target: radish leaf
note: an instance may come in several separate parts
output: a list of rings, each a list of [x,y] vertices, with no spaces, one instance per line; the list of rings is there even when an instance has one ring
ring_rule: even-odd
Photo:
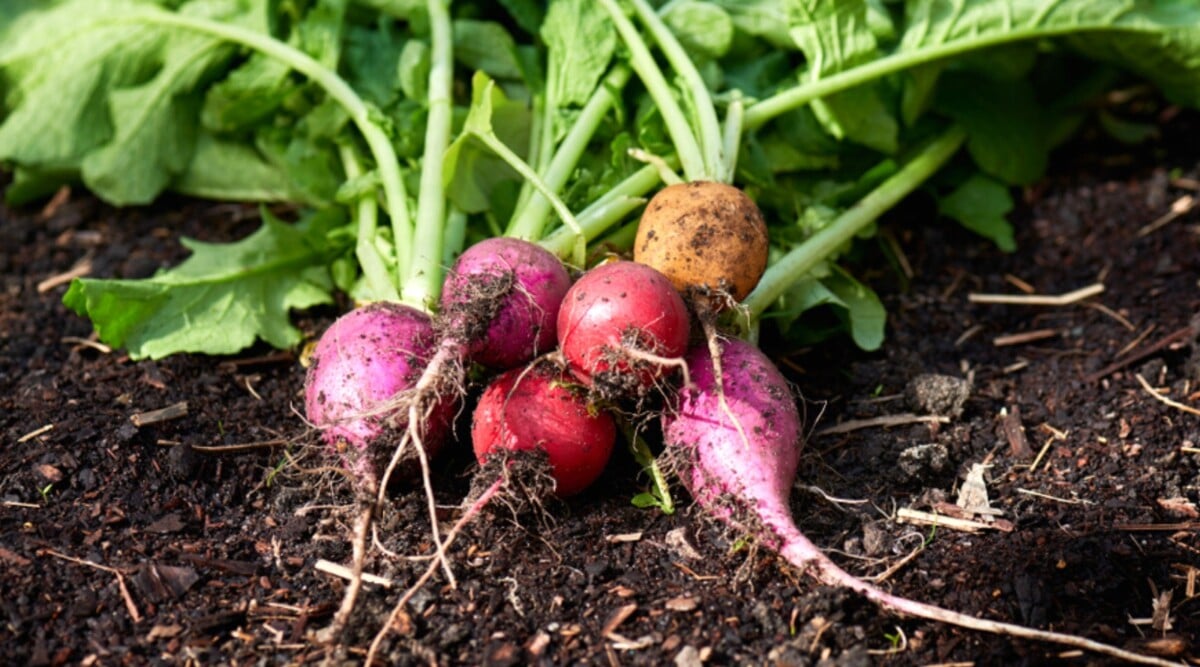
[[[194,253],[181,264],[145,280],[114,280],[74,279],[63,300],[67,306],[92,320],[102,342],[127,349],[131,358],[159,358],[182,352],[232,354],[247,348],[259,338],[276,347],[287,348],[300,342],[301,332],[289,323],[289,311],[331,302],[332,282],[327,267],[340,249],[325,243],[325,229],[338,222],[337,213],[311,216],[305,224],[287,225],[263,210],[263,226],[248,237],[233,244],[212,244],[189,239],[181,241]]]

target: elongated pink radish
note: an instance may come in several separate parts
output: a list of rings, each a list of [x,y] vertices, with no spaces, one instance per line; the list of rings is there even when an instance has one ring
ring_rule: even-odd
[[[631,261],[616,261],[593,268],[578,279],[568,292],[558,316],[558,340],[561,352],[573,373],[606,393],[610,391],[618,396],[642,393],[679,361],[687,347],[690,320],[683,300],[667,278],[651,267]]]
[[[471,435],[475,455],[481,466],[494,456],[510,457],[523,452],[541,452],[545,454],[550,476],[554,479],[556,496],[563,497],[579,493],[595,481],[603,471],[615,445],[616,428],[612,417],[589,404],[585,395],[571,387],[567,379],[550,363],[536,363],[530,367],[510,370],[494,380],[482,394],[474,413]]]
[[[721,374],[714,373],[713,358],[707,346],[693,348],[686,357],[692,384],[680,391],[677,404],[663,415],[664,440],[681,479],[699,505],[712,516],[751,534],[797,569],[824,584],[852,589],[887,610],[975,630],[1060,644],[1142,664],[1169,666],[1178,664],[1079,637],[974,617],[887,593],[843,570],[801,533],[791,515],[788,502],[801,451],[800,421],[794,398],[784,378],[765,355],[754,346],[738,339],[719,340]]]

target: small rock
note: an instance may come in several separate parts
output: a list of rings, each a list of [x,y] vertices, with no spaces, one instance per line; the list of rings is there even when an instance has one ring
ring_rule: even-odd
[[[898,467],[909,477],[915,479],[921,478],[930,473],[939,473],[945,470],[949,462],[949,453],[946,447],[939,443],[930,443],[912,446],[902,451],[898,459]]]
[[[181,481],[189,480],[195,475],[198,467],[198,457],[192,447],[186,443],[173,446],[167,453],[167,466],[172,476]]]
[[[702,662],[700,652],[694,646],[688,645],[681,649],[674,659],[675,667],[702,667]]]
[[[923,374],[915,377],[910,381],[906,389],[907,398],[913,409],[923,413],[957,418],[962,414],[965,403],[971,392],[970,383],[964,379],[947,375],[933,374]]]

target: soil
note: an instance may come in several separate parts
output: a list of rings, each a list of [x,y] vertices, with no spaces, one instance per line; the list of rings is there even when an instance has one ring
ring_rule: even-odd
[[[773,347],[803,395],[811,432],[792,504],[802,529],[844,566],[900,594],[989,618],[1076,634],[1191,664],[1200,664],[1200,416],[1157,400],[1147,387],[1185,405],[1200,405],[1200,377],[1194,319],[1200,311],[1200,215],[1189,211],[1145,236],[1137,231],[1198,187],[1197,117],[1164,110],[1159,141],[1131,149],[1090,134],[1059,151],[1050,178],[1029,190],[1013,216],[1020,250],[1010,255],[934,218],[930,203],[918,196],[892,214],[865,261],[890,313],[887,343],[867,354],[840,340],[802,350]],[[44,208],[0,212],[0,607],[0,663],[29,665],[358,663],[395,602],[427,566],[430,521],[420,490],[401,487],[382,517],[367,569],[392,585],[367,584],[342,646],[332,653],[307,638],[330,621],[345,582],[316,568],[320,560],[346,564],[354,501],[346,480],[328,469],[297,411],[304,372],[295,355],[257,348],[230,359],[187,356],[136,362],[92,343],[90,325],[60,305],[65,285],[38,285],[88,260],[93,277],[143,277],[184,257],[179,235],[214,241],[236,238],[255,228],[255,207],[168,199],[148,208],[115,210],[76,190]],[[677,488],[674,515],[630,505],[644,483],[623,451],[591,491],[531,515],[500,508],[466,528],[451,551],[456,587],[440,575],[410,599],[378,654],[387,664],[714,665],[1102,664],[1097,656],[890,615],[844,591],[818,587],[771,555],[701,518]],[[443,528],[458,516],[474,470],[465,442],[438,460],[434,474]],[[947,511],[963,488],[986,497],[995,515],[973,513],[978,530],[900,521],[901,513]],[[1103,293],[1071,306],[974,304],[969,293],[1064,293],[1099,282]],[[951,419],[849,429],[860,420],[909,414],[940,403]],[[322,330],[340,309],[331,306],[303,315],[298,322],[309,335]],[[908,386],[927,373],[971,381],[918,380],[951,391],[938,399]],[[175,406],[161,422],[144,413]]]

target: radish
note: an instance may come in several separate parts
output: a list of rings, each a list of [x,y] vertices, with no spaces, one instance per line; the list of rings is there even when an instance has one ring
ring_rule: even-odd
[[[978,618],[887,593],[843,570],[801,533],[790,514],[789,497],[799,461],[802,444],[799,416],[794,398],[783,376],[757,347],[737,339],[721,339],[718,344],[724,381],[719,380],[708,346],[693,348],[686,356],[691,384],[680,391],[676,405],[662,416],[665,445],[685,486],[700,507],[715,518],[754,535],[791,565],[825,585],[849,588],[890,611],[966,628],[1065,645],[1143,664],[1168,665],[1176,664],[1084,638]]]
[[[689,316],[683,300],[667,278],[653,268],[631,261],[616,261],[593,268],[576,281],[567,294],[558,315],[558,343],[570,370],[605,394],[612,393],[614,397],[644,393],[670,366],[678,364],[687,347],[689,332]]]
[[[557,316],[561,302],[571,283],[569,274],[558,259],[540,246],[516,238],[498,237],[475,243],[460,256],[443,283],[440,312],[441,327],[444,335],[443,346],[465,344],[472,359],[488,367],[503,369],[516,367],[552,349],[555,343]]]
[[[377,302],[356,309],[340,317],[322,336],[315,349],[305,383],[305,404],[308,420],[320,430],[322,439],[338,457],[358,487],[371,495],[378,490],[381,464],[397,445],[400,437],[409,426],[420,427],[426,452],[431,455],[442,445],[455,409],[455,401],[450,398],[436,404],[429,418],[416,425],[406,424],[408,415],[387,409],[388,403],[398,394],[412,387],[421,375],[434,344],[434,331],[428,316],[410,307],[390,302]]]
[[[436,350],[410,390],[397,398],[396,409],[408,409],[409,437],[420,443],[422,434],[415,428],[424,415],[436,412],[436,407],[449,397],[455,399],[464,393],[465,364],[472,360],[494,368],[507,369],[526,362],[552,349],[556,336],[557,316],[563,299],[570,286],[570,277],[562,263],[550,252],[535,244],[514,238],[496,237],[475,244],[462,253],[443,282],[440,313],[436,325],[439,335]],[[395,456],[384,474],[385,481],[398,461]]]
[[[536,363],[530,367],[510,370],[494,380],[482,394],[474,413],[471,435],[475,456],[481,465],[498,456],[505,457],[530,452],[544,452],[549,473],[555,482],[554,493],[560,497],[574,495],[588,487],[602,472],[612,452],[616,437],[616,427],[612,417],[590,405],[584,396],[571,388],[569,381],[550,363]]]

